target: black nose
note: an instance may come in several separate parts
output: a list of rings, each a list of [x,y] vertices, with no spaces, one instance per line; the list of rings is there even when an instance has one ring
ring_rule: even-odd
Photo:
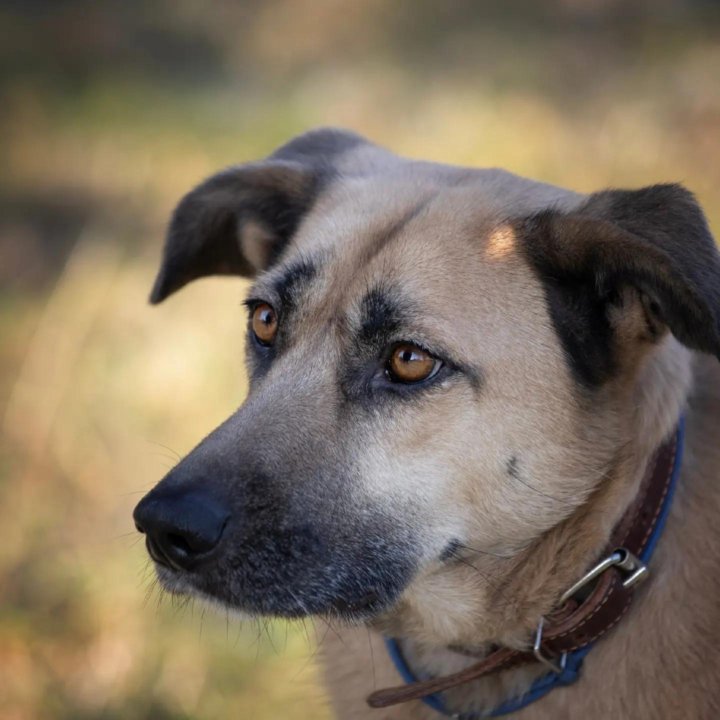
[[[172,491],[151,491],[135,508],[133,515],[137,529],[146,535],[146,542],[149,554],[156,562],[179,570],[190,570],[209,558],[219,544],[230,514],[217,501],[200,491],[190,492],[177,489]]]

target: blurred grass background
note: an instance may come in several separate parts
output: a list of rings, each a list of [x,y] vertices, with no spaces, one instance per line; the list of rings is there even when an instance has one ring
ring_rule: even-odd
[[[500,167],[584,191],[680,180],[697,193],[717,234],[720,223],[720,14],[717,3],[686,0],[578,0],[479,2],[285,0],[100,2],[73,0],[6,0],[0,4],[0,435],[0,716],[3,720],[33,718],[163,718],[321,719],[330,717],[314,660],[316,636],[311,625],[244,626],[211,610],[176,607],[153,591],[145,554],[130,522],[133,505],[175,461],[242,402],[246,387],[242,363],[244,283],[217,278],[192,285],[157,310],[146,305],[166,219],[180,194],[221,166],[262,156],[293,135],[318,124],[348,126],[404,154],[458,163]]]

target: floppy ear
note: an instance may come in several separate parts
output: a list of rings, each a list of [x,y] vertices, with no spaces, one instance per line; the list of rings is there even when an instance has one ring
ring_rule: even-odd
[[[334,160],[341,154],[366,141],[354,133],[330,129],[320,129],[307,133],[289,142],[264,161],[229,168],[207,179],[183,198],[175,209],[168,228],[161,266],[150,297],[153,304],[160,302],[192,280],[203,276],[221,274],[252,276],[272,263],[280,254],[323,187],[332,177]]]
[[[692,194],[679,185],[653,185],[637,191],[610,190],[592,195],[574,212],[547,211],[521,221],[517,227],[527,257],[543,282],[551,315],[576,377],[587,386],[600,385],[616,371],[627,334],[619,338],[618,326],[632,301],[639,302],[642,330],[634,333],[637,340],[656,340],[667,328],[687,347],[720,356],[720,257],[702,212]]]

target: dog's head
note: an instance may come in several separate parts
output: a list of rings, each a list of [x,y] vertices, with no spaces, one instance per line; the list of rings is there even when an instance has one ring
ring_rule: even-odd
[[[382,622],[396,630],[421,632],[445,642],[494,639],[532,617],[535,606],[549,603],[607,537],[627,487],[614,479],[634,461],[642,437],[650,450],[673,426],[688,382],[686,347],[720,355],[720,261],[701,211],[691,195],[676,184],[584,196],[526,180],[499,170],[470,170],[402,159],[350,133],[322,129],[297,138],[262,162],[233,167],[205,181],[182,199],[171,221],[162,266],[151,297],[155,304],[197,277],[220,273],[256,277],[247,303],[250,393],[244,405],[172,470],[141,502],[134,513],[164,585],[171,590],[198,594],[250,613],[295,617],[314,613]]]

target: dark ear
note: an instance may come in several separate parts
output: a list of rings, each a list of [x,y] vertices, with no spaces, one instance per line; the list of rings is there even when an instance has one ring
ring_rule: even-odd
[[[610,378],[617,369],[622,350],[617,325],[631,297],[638,301],[644,332],[637,331],[637,339],[654,340],[667,328],[687,347],[720,356],[720,257],[702,212],[693,195],[679,185],[657,185],[635,191],[612,190],[594,194],[573,213],[547,211],[521,221],[517,227],[527,257],[543,282],[551,315],[576,377],[586,385],[595,386]]]
[[[221,274],[252,276],[269,265],[277,258],[296,231],[301,220],[314,203],[323,186],[333,178],[334,162],[338,156],[365,142],[360,136],[341,130],[323,129],[306,133],[283,146],[265,161],[232,167],[209,178],[185,196],[174,211],[166,237],[161,267],[150,297],[152,304],[160,302],[192,280],[203,276]]]

